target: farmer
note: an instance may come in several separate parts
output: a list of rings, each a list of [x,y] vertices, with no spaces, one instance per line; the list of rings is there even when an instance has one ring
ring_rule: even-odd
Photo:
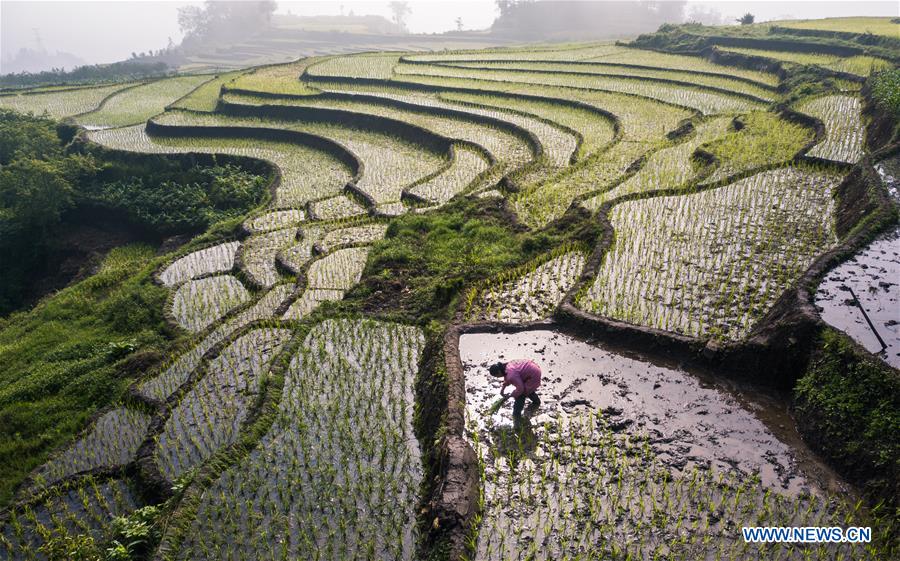
[[[489,367],[489,373],[495,377],[503,377],[503,384],[500,390],[501,396],[505,399],[511,396],[515,399],[513,410],[514,421],[518,421],[521,417],[526,396],[531,402],[530,408],[540,406],[540,399],[536,393],[541,383],[541,369],[535,362],[525,359],[520,360],[513,360],[505,363],[499,362]],[[514,390],[506,395],[503,391],[509,385],[514,386]]]

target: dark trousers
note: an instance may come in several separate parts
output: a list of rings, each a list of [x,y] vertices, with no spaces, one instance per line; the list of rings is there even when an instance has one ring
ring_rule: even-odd
[[[540,406],[541,401],[535,391],[527,395],[522,395],[514,399],[513,416],[517,418],[521,416],[525,401],[526,397],[531,401],[533,406]]]

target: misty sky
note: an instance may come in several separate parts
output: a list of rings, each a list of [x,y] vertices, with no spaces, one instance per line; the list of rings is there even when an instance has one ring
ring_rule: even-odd
[[[144,1],[34,1],[0,0],[0,59],[7,58],[23,47],[33,48],[37,47],[35,29],[39,33],[43,46],[50,52],[67,51],[91,63],[111,62],[128,58],[132,51],[138,52],[165,47],[170,36],[177,43],[180,39],[176,16],[179,6],[203,4],[198,2],[148,0]],[[714,8],[730,19],[746,12],[753,12],[759,21],[789,17],[806,18],[860,15],[898,16],[898,2],[825,2],[811,1],[756,1],[695,1],[688,4]],[[415,33],[433,33],[456,29],[455,18],[462,17],[465,29],[481,29],[489,27],[497,13],[494,0],[409,0],[412,12],[407,19],[408,28]],[[387,0],[306,0],[279,2],[279,13],[292,13],[298,15],[339,15],[343,5],[343,13],[391,15]]]

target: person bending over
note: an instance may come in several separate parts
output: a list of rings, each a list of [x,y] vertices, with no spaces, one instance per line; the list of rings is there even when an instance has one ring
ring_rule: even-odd
[[[495,377],[503,377],[503,383],[499,392],[504,399],[511,396],[514,398],[513,417],[515,421],[520,420],[526,397],[531,401],[531,406],[535,407],[539,406],[541,402],[536,392],[541,382],[541,369],[534,361],[523,359],[519,360],[513,360],[505,363],[499,362],[489,367],[489,373]],[[506,395],[503,390],[511,384],[515,389]]]

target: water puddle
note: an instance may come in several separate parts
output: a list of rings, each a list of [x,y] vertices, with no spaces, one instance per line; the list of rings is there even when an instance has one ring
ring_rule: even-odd
[[[657,459],[676,473],[685,473],[696,467],[705,470],[737,472],[748,477],[758,476],[764,486],[788,493],[817,492],[821,486],[832,487],[837,479],[823,466],[819,466],[802,444],[784,407],[760,396],[751,396],[709,381],[671,365],[654,364],[606,347],[596,346],[554,331],[539,330],[508,334],[465,334],[460,337],[460,354],[466,371],[467,407],[471,425],[479,430],[482,442],[490,442],[497,431],[511,426],[511,401],[491,416],[489,409],[497,399],[500,382],[489,376],[486,369],[492,362],[524,358],[535,360],[542,367],[543,379],[539,394],[543,402],[530,423],[536,425],[587,412],[601,412],[612,431],[638,436],[646,435]],[[777,437],[761,418],[773,426],[781,438]]]
[[[829,272],[818,288],[815,303],[824,321],[847,334],[870,352],[882,358],[893,367],[900,368],[900,226],[891,231],[878,237],[855,256]],[[900,203],[900,155],[876,163],[875,168],[895,202]]]
[[[876,239],[855,256],[829,272],[817,290],[815,303],[824,321],[847,334],[871,352],[881,357],[892,366],[900,369],[900,227]]]

